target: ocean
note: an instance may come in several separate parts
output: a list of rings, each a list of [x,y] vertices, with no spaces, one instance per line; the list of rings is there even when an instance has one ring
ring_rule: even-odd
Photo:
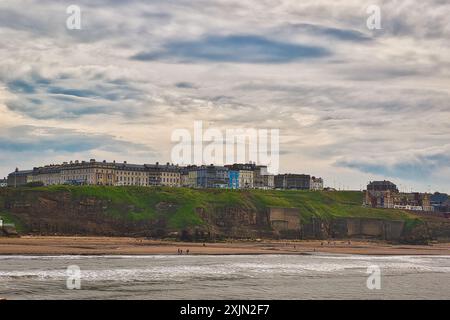
[[[369,256],[313,254],[315,255],[248,255],[202,256],[155,255],[149,256],[0,256],[0,298],[15,299],[216,299],[446,299],[450,299],[450,256]],[[379,270],[379,278],[372,280],[378,273],[366,273],[369,271]],[[66,272],[69,266],[73,266],[70,273]],[[371,285],[367,284],[369,276]]]

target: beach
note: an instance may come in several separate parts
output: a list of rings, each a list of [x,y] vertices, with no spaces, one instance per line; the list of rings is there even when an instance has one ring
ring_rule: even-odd
[[[150,240],[142,238],[98,237],[52,236],[25,236],[18,238],[0,238],[0,255],[173,255],[178,255],[182,249],[182,254],[197,255],[231,255],[302,254],[322,253],[333,254],[380,255],[450,255],[450,243],[437,243],[430,245],[396,245],[378,241],[349,240],[329,241],[325,240],[297,241],[280,241],[269,240],[247,241],[233,241],[210,243],[198,243],[157,240]]]

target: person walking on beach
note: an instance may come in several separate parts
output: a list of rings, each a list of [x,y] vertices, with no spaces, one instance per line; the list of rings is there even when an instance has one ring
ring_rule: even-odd
[[[187,256],[189,253],[189,249],[187,249],[186,252]]]

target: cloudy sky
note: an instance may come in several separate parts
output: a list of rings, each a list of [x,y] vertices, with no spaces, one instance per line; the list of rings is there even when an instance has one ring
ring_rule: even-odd
[[[0,176],[5,176],[17,166],[21,169],[72,160],[87,160],[91,158],[142,163],[170,161],[171,133],[178,128],[193,129],[194,120],[202,120],[205,126],[220,128],[274,128],[280,130],[280,171],[306,173],[325,177],[325,185],[358,189],[370,179],[391,179],[403,189],[450,191],[450,3],[446,0],[359,1],[355,0],[167,0],[139,1],[127,0],[94,1],[0,0]],[[381,7],[381,30],[369,30],[366,25],[368,5],[377,4]],[[81,30],[66,29],[67,7],[72,4],[81,7]]]

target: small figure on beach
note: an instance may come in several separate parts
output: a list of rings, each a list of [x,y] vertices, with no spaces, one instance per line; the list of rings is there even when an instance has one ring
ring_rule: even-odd
[[[203,247],[206,247],[206,245],[207,244],[203,243]]]
[[[186,252],[187,256],[189,253],[189,249],[187,249]]]

